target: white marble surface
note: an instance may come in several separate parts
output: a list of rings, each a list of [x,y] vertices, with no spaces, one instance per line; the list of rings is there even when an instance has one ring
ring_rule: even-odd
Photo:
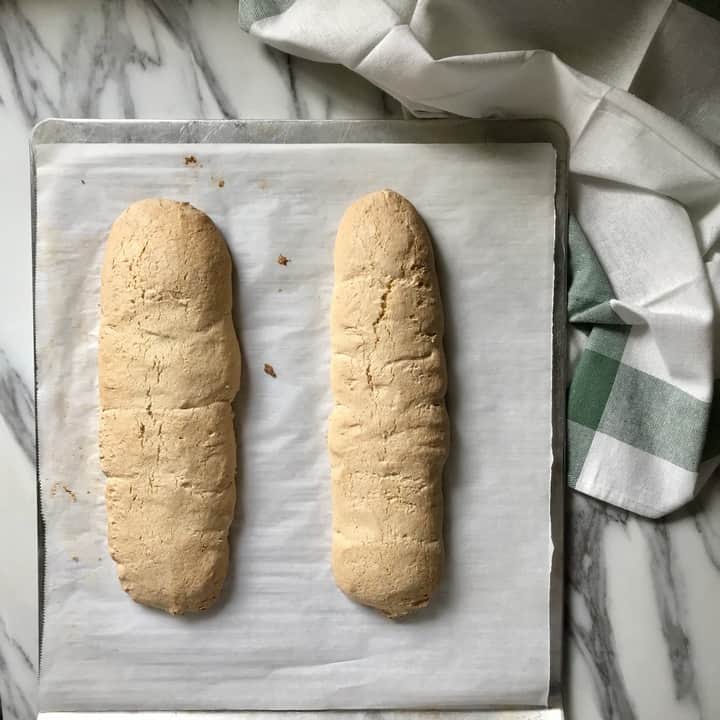
[[[28,133],[33,123],[47,116],[178,118],[201,117],[380,117],[399,113],[398,105],[348,71],[289,58],[259,45],[235,25],[235,0],[199,2],[188,0],[8,0],[0,3],[0,245],[0,549],[0,691],[4,719],[27,720],[35,714],[38,621],[37,608],[34,446],[31,387],[33,378]],[[641,520],[573,493],[569,496],[566,689],[566,706],[571,720],[711,720],[720,717],[720,685],[716,682],[720,659],[720,484],[712,482],[690,509],[659,523]],[[675,105],[667,89],[648,82],[648,67],[637,90],[674,113],[700,123],[686,104]],[[700,125],[712,137],[716,125]]]

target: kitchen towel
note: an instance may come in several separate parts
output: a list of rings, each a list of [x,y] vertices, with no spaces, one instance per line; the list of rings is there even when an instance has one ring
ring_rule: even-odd
[[[643,515],[657,518],[679,507],[693,497],[720,461],[720,421],[711,410],[717,333],[714,326],[720,268],[716,249],[720,233],[720,151],[716,146],[639,99],[607,83],[628,87],[670,3],[646,0],[638,3],[539,3],[531,8],[516,0],[478,4],[465,0],[449,3],[438,0],[335,0],[240,0],[239,20],[250,33],[281,50],[314,60],[344,64],[389,93],[417,116],[541,117],[554,119],[564,127],[570,140],[571,264],[570,320],[589,334],[571,383],[568,411],[568,482],[578,490]],[[548,49],[524,50],[524,42],[556,50],[586,72],[577,70]],[[603,46],[605,56],[613,59],[605,63],[597,61]]]

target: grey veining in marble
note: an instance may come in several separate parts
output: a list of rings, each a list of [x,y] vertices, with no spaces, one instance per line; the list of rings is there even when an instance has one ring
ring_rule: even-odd
[[[267,46],[266,51],[268,56],[279,70],[283,79],[290,99],[292,104],[292,118],[298,118],[307,117],[307,113],[301,105],[297,90],[297,84],[293,64],[298,61],[288,54],[282,53],[274,48]],[[330,97],[328,94],[326,102],[330,103]]]
[[[648,718],[715,718],[720,705],[714,678],[720,655],[716,623],[709,614],[700,618],[695,604],[705,592],[708,608],[718,602],[717,558],[720,491],[716,482],[710,482],[701,496],[688,508],[660,522],[647,521],[579,494],[569,495],[567,622],[569,664],[566,669],[570,717],[632,720]],[[580,697],[582,685],[577,678],[581,671],[595,687],[592,714],[588,714],[588,696]],[[706,631],[712,635],[702,650],[697,646]],[[618,551],[618,539],[631,556],[625,558]]]
[[[21,645],[13,638],[4,621],[0,617],[0,698],[2,702],[2,712],[0,716],[4,718],[31,718],[35,716],[34,697],[34,687],[32,682],[36,675],[36,668],[28,655]]]
[[[622,525],[627,521],[627,513],[607,506],[585,496],[575,494],[572,498],[572,510],[566,526],[566,543],[571,551],[568,556],[566,580],[570,611],[566,617],[569,641],[576,644],[590,669],[596,696],[603,717],[634,718],[631,701],[617,661],[617,652],[614,642],[614,632],[607,608],[607,567],[602,556],[602,541],[607,525],[611,523]]]
[[[702,541],[707,557],[714,569],[720,573],[720,488],[711,485],[695,500],[687,510],[681,512],[680,515],[686,516],[693,524]]]
[[[33,123],[48,116],[178,118],[237,117],[380,117],[400,114],[398,104],[345,69],[298,60],[261,46],[237,27],[237,0],[0,0],[0,156],[3,160],[0,190],[2,260],[0,264],[0,469],[0,693],[5,720],[29,720],[35,713],[37,636],[34,437],[31,396],[33,376],[27,135]],[[568,497],[567,566],[567,710],[571,720],[711,720],[720,717],[720,622],[720,484],[711,481],[691,507],[661,522],[644,521],[574,493]],[[689,105],[671,102],[669,88],[692,82],[681,73],[662,76],[683,81],[653,84],[653,62],[663,69],[673,65],[663,53],[673,48],[666,30],[645,61],[636,88],[645,98],[658,98],[677,116],[688,115],[698,130],[706,118],[715,134],[718,122],[697,111],[697,96]],[[698,29],[697,17],[678,26]],[[683,53],[694,45],[688,36]],[[707,82],[711,71],[697,82]]]
[[[683,619],[687,612],[681,592],[682,582],[677,576],[676,562],[667,527],[662,525],[656,526],[645,524],[641,527],[649,547],[654,590],[660,617],[662,631],[671,664],[675,694],[678,699],[688,698],[697,705],[698,701],[691,650],[691,641],[685,628]]]
[[[35,463],[35,446],[34,407],[32,394],[17,371],[11,366],[5,353],[0,348],[0,414],[4,419],[14,439],[32,463]]]
[[[568,589],[572,610],[568,618],[569,641],[575,644],[588,661],[603,718],[634,718],[638,716],[618,661],[615,633],[607,608],[607,576],[609,569],[602,557],[602,537],[609,526],[626,529],[629,522],[637,523],[647,546],[653,593],[659,617],[659,626],[670,665],[675,698],[685,700],[697,710],[697,717],[702,717],[689,634],[683,623],[687,613],[684,601],[682,577],[678,577],[676,551],[671,541],[668,522],[655,523],[634,518],[627,513],[575,494],[572,498],[572,512],[569,524],[570,563],[568,569]],[[698,513],[693,518],[697,522],[704,514]]]

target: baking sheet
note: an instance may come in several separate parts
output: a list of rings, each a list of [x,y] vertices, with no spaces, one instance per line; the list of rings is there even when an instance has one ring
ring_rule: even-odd
[[[42,145],[36,148],[37,181],[36,290],[40,480],[46,536],[45,611],[41,669],[41,709],[151,709],[471,708],[492,705],[543,705],[547,699],[549,663],[548,591],[551,558],[549,493],[555,154],[550,144],[146,145]],[[232,538],[233,566],[221,604],[205,617],[172,618],[132,603],[119,587],[106,549],[102,475],[97,464],[96,357],[98,278],[103,244],[111,221],[131,201],[156,194],[191,201],[212,216],[229,242],[236,269],[236,317],[245,359],[243,392],[238,402],[240,504]],[[332,282],[332,242],[341,212],[357,195],[387,185],[407,195],[417,206],[434,236],[446,313],[453,446],[446,473],[448,559],[445,582],[430,608],[409,620],[394,624],[350,602],[335,589],[329,569],[329,484],[324,432],[329,409],[327,316]],[[262,373],[265,361],[276,367],[276,380]],[[292,259],[286,268],[276,263],[279,252]]]

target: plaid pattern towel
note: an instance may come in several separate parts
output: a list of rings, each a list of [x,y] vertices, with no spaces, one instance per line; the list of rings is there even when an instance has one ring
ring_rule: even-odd
[[[676,385],[623,361],[626,348],[631,341],[632,326],[625,323],[613,310],[614,297],[610,283],[577,221],[570,217],[569,240],[571,282],[568,303],[569,321],[587,334],[587,342],[573,375],[568,402],[568,482],[571,487],[591,488],[595,478],[612,466],[616,472],[613,486],[605,490],[602,498],[620,505],[627,505],[626,496],[632,496],[635,511],[649,515],[657,514],[657,507],[680,505],[691,497],[717,463],[713,460],[720,452],[720,419],[711,417],[710,404],[686,392]]]
[[[418,115],[551,117],[564,126],[570,139],[571,205],[574,216],[570,236],[572,282],[569,300],[570,321],[587,332],[587,342],[575,372],[569,394],[569,484],[579,490],[648,517],[666,514],[690,500],[720,460],[720,452],[711,405],[713,390],[714,312],[720,281],[720,257],[714,251],[720,237],[720,151],[642,101],[564,65],[554,54],[542,50],[462,54],[475,46],[482,4],[459,0],[450,9],[439,0],[364,0],[361,4],[351,0],[240,0],[240,21],[252,34],[282,50],[317,60],[344,64],[387,91]]]

